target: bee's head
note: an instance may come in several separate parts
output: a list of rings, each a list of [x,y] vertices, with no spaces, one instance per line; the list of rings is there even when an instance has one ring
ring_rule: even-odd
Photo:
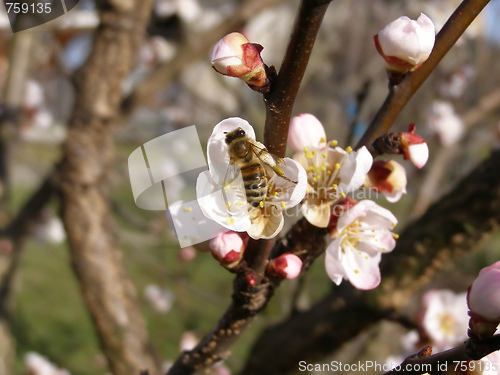
[[[239,127],[234,130],[230,132],[225,132],[226,136],[225,138],[225,142],[226,144],[230,144],[232,141],[236,139],[245,137],[246,135],[245,131],[241,128]]]

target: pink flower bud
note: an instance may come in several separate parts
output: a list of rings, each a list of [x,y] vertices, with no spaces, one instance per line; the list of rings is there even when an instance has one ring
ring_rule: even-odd
[[[421,14],[417,20],[412,20],[405,16],[399,18],[389,24],[375,36],[375,44],[380,55],[385,59],[388,70],[392,70],[403,73],[417,69],[429,56],[434,45],[435,39],[435,29],[431,20],[426,15]]]
[[[386,161],[378,161],[374,162],[366,177],[365,184],[364,186],[371,189],[384,194],[389,202],[396,202],[401,198],[402,194],[406,194],[406,187],[407,181],[405,169],[398,163],[392,160]]]
[[[324,128],[320,121],[312,114],[302,114],[293,117],[290,123],[288,138],[288,145],[293,151],[298,152],[304,151],[304,148],[309,147],[316,147],[321,148],[325,147],[326,137]]]
[[[257,91],[269,89],[269,81],[267,75],[265,66],[260,55],[263,48],[261,45],[250,43],[245,36],[236,32],[227,35],[216,43],[213,47],[210,56],[211,64],[216,71],[224,75],[240,78],[251,87]]]
[[[415,124],[409,124],[408,132],[404,132],[399,134],[401,141],[402,150],[404,155],[404,160],[411,160],[414,165],[419,169],[423,167],[426,163],[429,156],[429,152],[427,144],[425,140],[418,135],[414,134],[415,128]]]
[[[242,258],[244,250],[247,247],[241,236],[234,232],[225,232],[210,240],[209,246],[212,254],[221,264],[227,268],[233,268],[237,266]]]
[[[467,298],[469,309],[469,314],[471,318],[469,323],[470,329],[470,335],[474,335],[480,338],[484,338],[490,336],[495,332],[496,328],[500,322],[500,261],[488,267],[483,268],[480,272],[478,276],[469,288]]]
[[[278,276],[285,279],[293,279],[297,277],[300,273],[302,266],[302,262],[299,257],[295,255],[290,253],[286,253],[270,261],[268,267],[267,272],[271,275]]]

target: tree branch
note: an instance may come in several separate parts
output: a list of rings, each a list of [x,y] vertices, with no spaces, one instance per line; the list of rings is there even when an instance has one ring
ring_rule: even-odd
[[[288,131],[294,103],[312,51],[322,20],[331,0],[302,0],[292,33],[290,42],[286,51],[282,64],[275,82],[272,83],[271,90],[264,98],[266,109],[266,120],[264,134],[264,143],[270,152],[281,157],[285,155]]]
[[[108,193],[110,172],[113,165],[113,126],[116,121],[122,96],[123,83],[130,71],[141,42],[151,10],[152,0],[134,0],[126,1],[109,0],[100,2],[101,23],[96,32],[93,50],[87,62],[75,78],[77,93],[74,109],[69,124],[68,135],[63,147],[63,160],[60,174],[61,206],[62,217],[67,234],[72,264],[112,373],[116,375],[133,375],[147,369],[151,375],[160,374],[159,366],[151,350],[145,323],[140,311],[135,290],[126,273],[120,249],[115,236]]]
[[[344,343],[386,316],[387,311],[398,310],[405,306],[408,299],[429,282],[436,273],[446,265],[446,259],[455,259],[464,253],[472,251],[500,229],[500,175],[496,171],[500,162],[500,150],[494,153],[460,182],[455,189],[431,207],[426,214],[406,229],[400,236],[392,253],[383,257],[381,265],[382,283],[377,289],[362,293],[345,282],[308,311],[296,314],[280,324],[265,330],[261,336],[255,343],[242,375],[262,373],[283,374],[298,374],[298,363],[291,362],[289,358],[298,358],[310,362],[321,360],[326,355],[337,349]]]
[[[489,0],[464,0],[452,15],[437,35],[435,45],[427,61],[424,62],[420,68],[413,72],[407,74],[403,81],[399,84],[394,86],[390,86],[388,95],[385,101],[373,119],[365,133],[356,145],[356,149],[366,146],[373,153],[377,152],[372,146],[372,142],[379,137],[387,133],[393,124],[397,116],[418,89],[433,71],[437,65],[481,11],[489,2]]]

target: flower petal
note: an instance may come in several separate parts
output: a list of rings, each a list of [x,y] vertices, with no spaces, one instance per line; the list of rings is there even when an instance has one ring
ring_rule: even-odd
[[[248,213],[248,205],[241,176],[226,187],[222,188],[217,184],[212,179],[209,171],[203,171],[198,177],[196,187],[197,200],[204,215],[210,219],[225,227],[234,231],[246,231],[251,225]],[[229,207],[226,205],[229,201]]]
[[[310,201],[312,200],[306,200],[303,204],[301,208],[302,213],[309,223],[315,226],[322,228],[327,228],[330,221],[331,213],[331,209],[330,205],[326,203],[322,203],[318,200]]]

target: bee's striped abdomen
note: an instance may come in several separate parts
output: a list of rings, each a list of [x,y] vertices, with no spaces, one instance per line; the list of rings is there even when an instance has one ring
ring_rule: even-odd
[[[267,192],[267,179],[265,171],[262,165],[258,162],[253,162],[245,164],[241,163],[240,167],[245,188],[248,203],[254,207],[258,207],[261,201],[265,200]]]

